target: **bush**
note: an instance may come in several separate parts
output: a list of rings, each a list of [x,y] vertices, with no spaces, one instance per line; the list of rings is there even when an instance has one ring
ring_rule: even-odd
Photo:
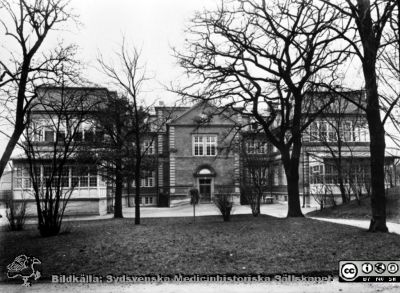
[[[219,210],[223,218],[223,221],[229,221],[233,205],[231,198],[232,197],[228,194],[221,194],[216,196],[214,200],[214,203]]]
[[[261,190],[257,190],[257,189],[251,186],[243,184],[241,187],[241,197],[243,198],[242,203],[250,206],[252,213],[253,216],[256,217],[260,214],[261,199],[263,194]]]
[[[25,222],[25,219],[26,205],[25,201],[17,202],[11,198],[10,198],[6,200],[6,205],[7,209],[6,216],[9,222],[9,230],[14,231],[18,231],[23,230]]]

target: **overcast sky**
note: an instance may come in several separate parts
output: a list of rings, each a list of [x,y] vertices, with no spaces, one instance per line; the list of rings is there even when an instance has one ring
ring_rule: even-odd
[[[73,34],[68,34],[68,40],[74,41],[80,46],[81,56],[89,65],[87,72],[89,80],[100,83],[104,82],[104,76],[93,68],[96,66],[96,57],[100,51],[106,60],[111,57],[120,47],[123,34],[130,45],[134,45],[142,50],[142,61],[146,62],[149,75],[156,78],[148,84],[146,96],[150,99],[155,98],[166,100],[171,102],[175,97],[164,90],[161,84],[168,84],[178,76],[180,72],[172,53],[171,47],[180,47],[183,43],[185,26],[196,10],[201,10],[205,7],[212,7],[216,5],[217,0],[133,0],[72,0],[71,4],[82,23],[80,29]]]

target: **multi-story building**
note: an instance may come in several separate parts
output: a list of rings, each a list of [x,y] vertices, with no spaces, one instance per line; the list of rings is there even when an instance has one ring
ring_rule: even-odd
[[[166,124],[165,133],[160,133],[158,143],[158,150],[163,160],[163,165],[159,167],[157,183],[163,197],[168,198],[164,202],[172,206],[189,201],[188,190],[193,187],[199,190],[202,201],[212,201],[215,196],[222,193],[234,194],[235,201],[239,201],[239,154],[231,147],[235,136],[233,130],[240,116],[218,114],[218,109],[208,104],[200,103],[192,107],[175,109],[174,118]],[[157,113],[164,112],[166,108],[156,107]]]
[[[352,101],[358,104],[363,103],[365,99],[363,91],[341,92],[346,98],[336,97],[334,102],[310,124],[302,136],[302,149],[299,170],[299,190],[304,206],[325,204],[326,205],[339,204],[343,201],[342,192],[346,193],[347,197],[352,199],[362,194],[369,194],[371,178],[370,168],[369,135],[368,126],[365,113],[356,106]],[[245,143],[253,160],[263,160],[267,166],[265,173],[268,178],[266,182],[266,194],[278,199],[287,200],[287,185],[285,173],[279,152],[276,148],[266,141],[262,134],[258,134],[258,139],[249,139]],[[386,175],[386,187],[397,185],[400,181],[395,166],[398,162],[398,151],[388,148],[385,155]],[[324,93],[314,93],[311,97],[315,99],[324,99]],[[243,173],[242,180],[246,180],[246,165]],[[310,110],[304,115],[315,114]]]
[[[42,193],[47,183],[51,181],[51,187],[61,186],[61,205],[67,200],[66,214],[104,214],[107,210],[107,184],[98,173],[95,166],[87,162],[80,162],[75,159],[75,153],[82,151],[88,151],[91,146],[103,140],[104,134],[101,128],[92,117],[91,114],[100,103],[108,96],[114,94],[105,88],[89,87],[62,87],[37,87],[37,101],[30,114],[28,131],[21,140],[24,150],[17,150],[18,154],[13,154],[11,160],[12,173],[11,186],[14,201],[25,201],[27,205],[27,214],[36,214],[36,207],[34,195],[34,187],[37,186]],[[62,171],[56,170],[58,162],[63,160]]]
[[[223,193],[229,193],[237,204],[241,201],[241,184],[251,176],[249,169],[249,162],[254,161],[263,166],[262,176],[265,176],[265,194],[281,200],[287,200],[286,179],[279,152],[259,134],[252,136],[252,126],[238,131],[238,127],[247,121],[238,114],[228,113],[221,113],[220,109],[206,103],[200,103],[190,107],[167,107],[162,104],[156,107],[151,119],[155,122],[165,121],[149,139],[144,138],[144,147],[148,148],[147,155],[153,157],[154,168],[144,173],[141,185],[141,205],[147,206],[169,207],[189,202],[189,188],[196,187],[200,192],[202,202],[212,202],[215,197]],[[319,116],[309,127],[303,136],[303,148],[299,170],[300,178],[300,195],[305,205],[313,204],[314,195],[329,192],[340,203],[340,192],[338,184],[339,169],[344,174],[346,188],[357,183],[358,192],[368,193],[369,171],[369,139],[365,116],[352,104],[342,103],[331,111]],[[67,214],[105,214],[113,204],[113,190],[111,184],[107,183],[92,165],[78,166],[71,162],[67,167],[62,181],[66,188],[75,186],[67,208]],[[15,199],[33,201],[31,194],[30,177],[26,167],[26,156],[12,158],[12,188]],[[40,121],[39,133],[34,134],[34,141],[45,149],[60,136],[64,135],[61,130],[55,131],[45,118],[48,112],[36,111],[31,118]],[[73,139],[81,144],[87,141],[102,140],[103,133],[93,120],[89,119],[83,123]],[[134,206],[134,186],[131,180],[125,183],[123,206]],[[389,184],[398,184],[398,174],[393,174],[395,157],[388,154],[386,163],[391,174]],[[90,92],[92,102],[95,96],[102,96],[111,94],[106,88],[89,88],[84,90]],[[42,164],[39,171],[42,179],[48,176],[46,165]],[[54,88],[45,92],[50,95],[57,95],[60,89]],[[361,91],[348,94],[362,97]],[[87,172],[76,172],[76,168],[84,168]],[[75,92],[80,90],[71,88],[70,92]]]

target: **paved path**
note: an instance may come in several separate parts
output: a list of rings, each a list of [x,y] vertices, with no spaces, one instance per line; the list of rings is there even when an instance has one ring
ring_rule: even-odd
[[[365,229],[367,230],[369,227],[370,221],[368,220],[363,220],[343,219],[322,218],[313,217],[309,217],[315,220],[319,220],[324,221],[336,223],[340,224],[353,226]],[[397,234],[400,234],[400,224],[395,223],[387,222],[387,226],[389,230],[389,232]]]
[[[141,218],[176,217],[188,217],[193,216],[193,207],[187,204],[169,208],[149,207],[141,207]],[[273,204],[265,204],[261,205],[261,214],[270,215],[276,217],[286,217],[287,213],[287,203],[280,202],[276,202]],[[203,216],[220,215],[219,211],[214,204],[203,204],[196,205],[196,216]],[[65,217],[64,221],[89,220],[95,220],[112,218],[113,214],[108,214],[101,216],[91,216],[69,217]],[[243,214],[251,214],[251,210],[249,206],[235,205],[232,211],[232,215]],[[135,208],[133,207],[123,208],[123,214],[125,218],[135,218]],[[303,214],[314,210],[317,208],[303,208]],[[27,223],[36,223],[36,218],[27,219]]]

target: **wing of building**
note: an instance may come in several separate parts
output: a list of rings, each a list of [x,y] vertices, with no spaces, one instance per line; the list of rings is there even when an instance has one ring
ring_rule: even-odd
[[[153,169],[146,171],[141,183],[141,205],[146,206],[170,207],[189,203],[189,189],[195,186],[200,192],[202,202],[211,202],[220,194],[230,194],[234,202],[246,204],[244,185],[251,183],[252,172],[248,171],[253,167],[262,169],[261,174],[265,197],[287,201],[285,176],[279,153],[264,137],[254,124],[250,127],[239,129],[247,120],[234,112],[223,112],[215,106],[205,103],[201,103],[188,107],[168,107],[161,104],[155,108],[151,118],[155,125],[168,117],[168,121],[160,127],[155,127],[156,135],[151,142],[144,142],[148,148],[147,155],[153,157]],[[368,183],[371,175],[369,169],[369,134],[364,114],[347,102],[334,107],[331,111],[319,116],[307,129],[303,136],[303,148],[300,167],[300,190],[304,205],[314,204],[313,199],[315,194],[331,194],[336,202],[340,203],[340,192],[338,184],[339,171],[346,174],[344,183],[348,187],[356,182],[360,193],[368,193]],[[60,183],[66,189],[73,188],[65,214],[84,215],[104,214],[111,211],[113,206],[113,186],[99,173],[93,164],[72,161],[65,166]],[[32,134],[32,141],[41,148],[42,153],[47,151],[58,137],[65,137],[66,130],[61,128],[55,129],[53,123],[48,123],[48,116],[52,115],[62,90],[68,96],[84,97],[84,106],[87,110],[94,103],[101,102],[103,97],[114,93],[104,88],[41,88],[43,98],[36,108],[31,117],[39,127]],[[26,155],[12,157],[9,176],[10,183],[1,185],[7,187],[15,200],[23,200],[28,202],[28,214],[35,214],[35,209],[31,178]],[[93,141],[102,142],[104,133],[94,121],[87,119],[74,134],[73,142],[80,144]],[[388,179],[388,186],[398,185],[400,174],[396,174],[397,154],[388,153],[386,160]],[[134,206],[134,186],[132,180],[127,180],[124,186],[123,206]],[[43,182],[49,175],[50,169],[42,159],[36,173]],[[362,97],[362,92],[351,92],[358,97]]]

